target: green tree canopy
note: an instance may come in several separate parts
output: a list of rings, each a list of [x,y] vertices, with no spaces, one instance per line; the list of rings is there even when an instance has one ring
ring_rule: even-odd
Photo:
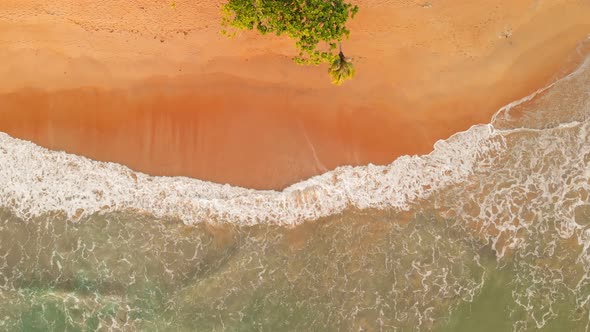
[[[295,40],[299,55],[294,58],[295,62],[302,64],[314,64],[327,63],[331,65],[338,59],[337,44],[350,33],[345,24],[349,18],[353,18],[358,11],[358,7],[341,0],[230,0],[223,8],[224,12],[223,23],[225,27],[232,27],[237,29],[250,30],[255,29],[263,34],[272,33],[279,35],[285,34]],[[325,51],[318,48],[318,44],[325,42]]]

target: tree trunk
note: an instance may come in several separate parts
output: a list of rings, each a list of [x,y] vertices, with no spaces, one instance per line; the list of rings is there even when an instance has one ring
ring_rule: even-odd
[[[342,62],[346,61],[346,58],[342,50],[342,46],[340,41],[339,43],[339,57]]]

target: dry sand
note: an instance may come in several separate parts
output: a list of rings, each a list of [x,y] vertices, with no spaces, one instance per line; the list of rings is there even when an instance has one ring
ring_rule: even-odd
[[[456,0],[409,1],[357,0],[361,12],[350,22],[351,38],[344,42],[344,50],[357,64],[357,78],[341,87],[330,86],[326,67],[305,67],[292,64],[293,44],[289,39],[243,32],[231,40],[221,35],[219,8],[224,1],[176,0],[176,10],[166,0],[2,0],[0,10],[0,130],[47,147],[84,155],[95,159],[123,163],[136,170],[159,175],[182,175],[254,188],[279,188],[344,164],[389,163],[402,154],[428,154],[436,140],[443,139],[474,124],[487,122],[498,108],[545,85],[571,70],[582,57],[579,45],[590,33],[590,3],[586,0],[512,0],[490,1]]]

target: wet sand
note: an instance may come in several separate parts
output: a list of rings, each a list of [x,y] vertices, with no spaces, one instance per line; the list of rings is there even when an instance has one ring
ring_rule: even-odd
[[[219,1],[208,3],[177,2],[177,9],[171,9],[168,3],[103,1],[99,7],[91,1],[8,1],[0,3],[1,78],[0,87],[0,130],[50,148],[88,156],[94,159],[122,163],[134,169],[156,175],[182,175],[259,189],[278,189],[341,165],[386,164],[401,155],[429,153],[434,143],[476,123],[485,123],[497,109],[540,88],[571,70],[582,57],[578,44],[590,34],[590,4],[583,1],[504,1],[476,4],[464,0],[431,5],[382,3],[374,0],[358,1],[360,13],[350,24],[352,38],[344,43],[345,52],[356,60],[358,76],[342,87],[330,86],[325,67],[300,67],[289,61],[293,51],[290,40],[241,32],[234,40],[219,35]]]

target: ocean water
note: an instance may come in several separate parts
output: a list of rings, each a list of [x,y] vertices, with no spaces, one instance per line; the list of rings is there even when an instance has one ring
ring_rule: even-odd
[[[98,162],[45,149],[0,133],[0,331],[544,331],[590,331],[590,59],[573,73],[537,93],[500,109],[488,125],[479,125],[438,143],[428,156],[405,156],[386,166],[343,167],[292,186],[280,192],[248,190],[185,178],[151,177],[114,164]]]

